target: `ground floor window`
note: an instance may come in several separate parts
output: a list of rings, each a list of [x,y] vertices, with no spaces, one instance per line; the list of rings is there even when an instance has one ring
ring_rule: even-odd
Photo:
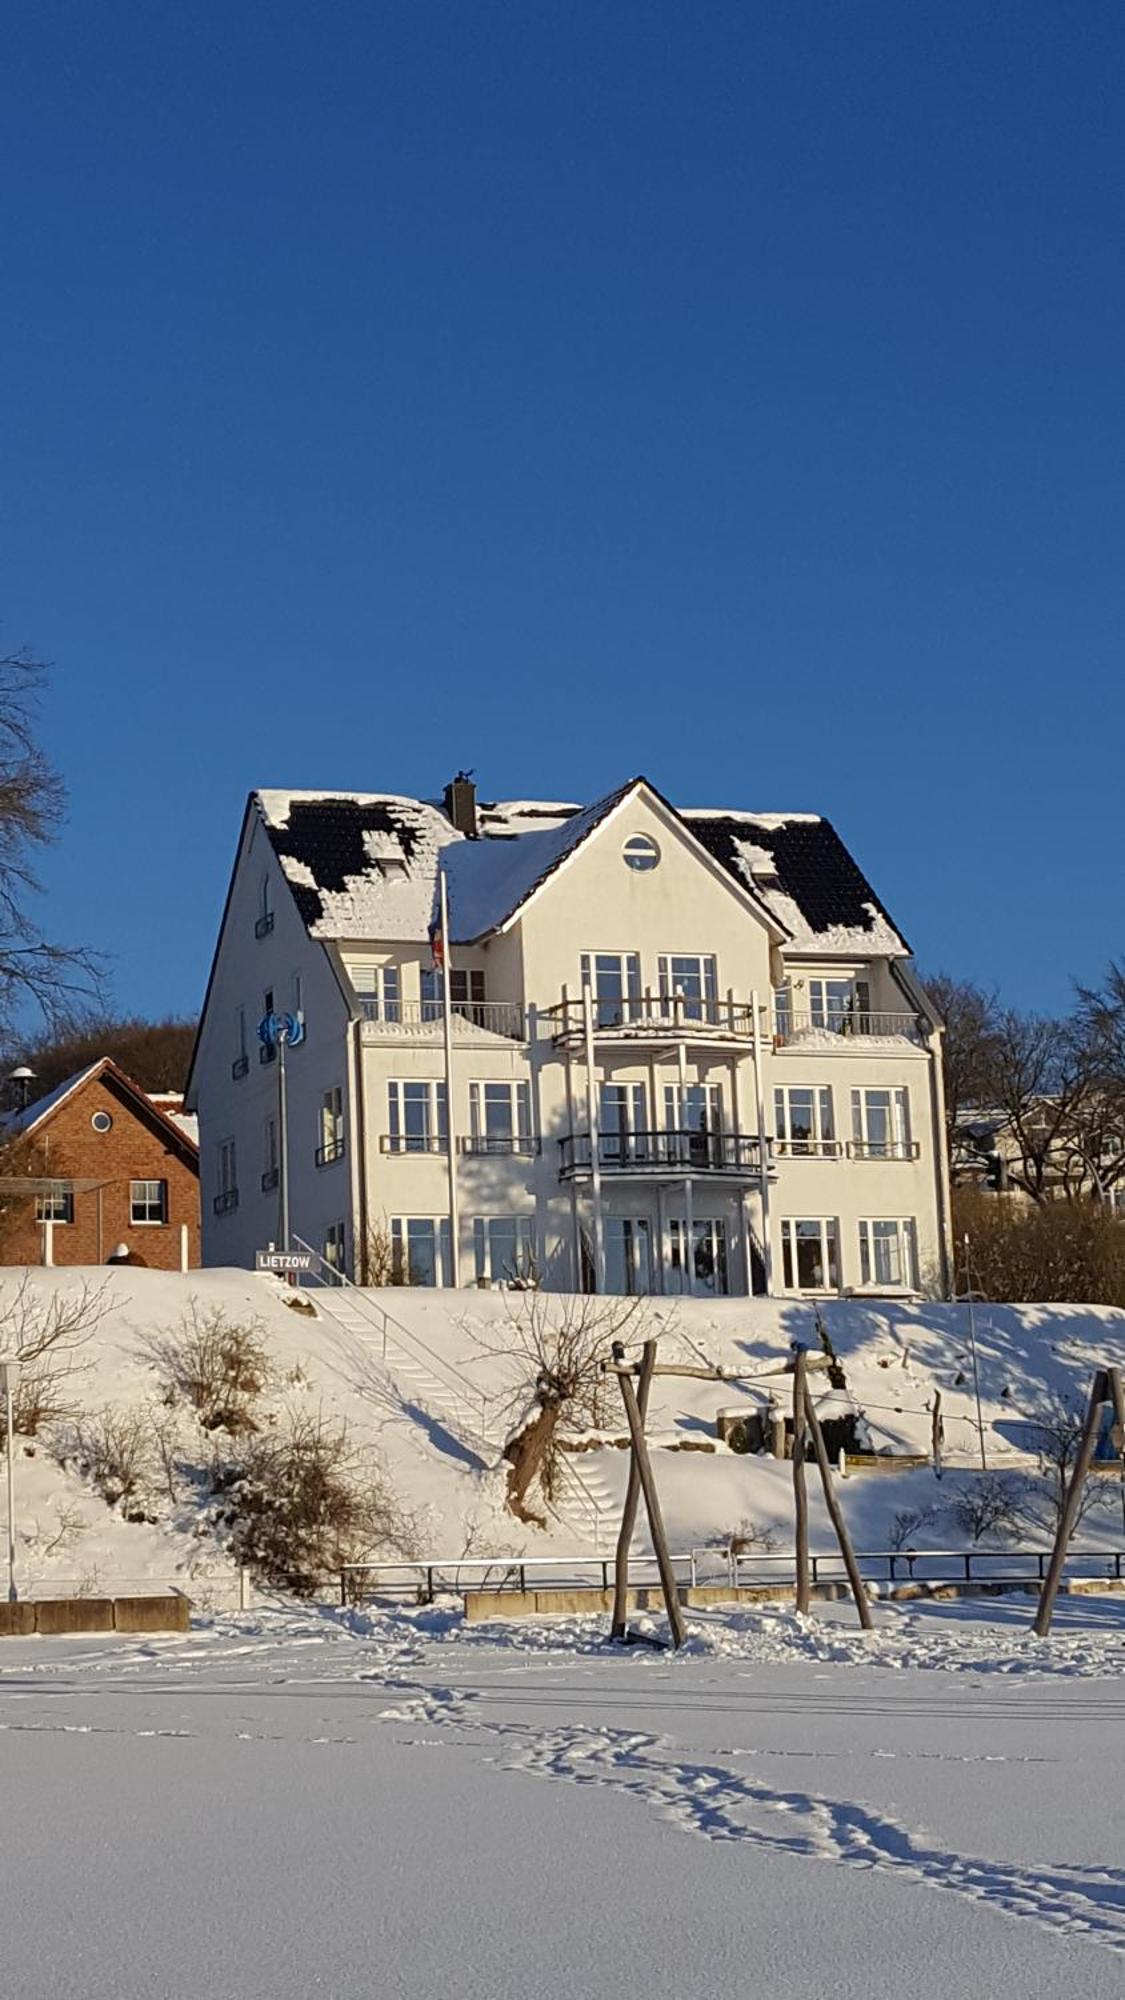
[[[341,1220],[331,1223],[326,1229],[324,1243],[324,1262],[338,1274],[343,1275],[345,1268],[346,1246],[346,1224]]]
[[[607,1216],[603,1218],[603,1244],[605,1267],[605,1289],[607,1293],[624,1296],[647,1295],[655,1291],[650,1223],[647,1218]]]
[[[167,1220],[167,1183],[160,1179],[150,1180],[135,1180],[130,1182],[130,1220],[133,1225],[165,1224]]]
[[[448,1217],[392,1217],[391,1222],[392,1256],[392,1275],[394,1283],[429,1287],[445,1286],[452,1284],[452,1265],[450,1227]]]
[[[692,1288],[697,1294],[726,1295],[729,1289],[726,1229],[722,1220],[702,1218],[693,1220],[688,1251],[689,1235],[685,1219],[673,1218],[670,1223],[670,1261],[668,1290],[673,1293],[686,1292],[688,1288],[687,1276],[688,1254],[691,1258]]]
[[[781,1225],[784,1287],[794,1291],[839,1290],[838,1232],[836,1218],[784,1218]]]
[[[500,1283],[525,1282],[533,1277],[536,1263],[534,1217],[527,1215],[475,1217],[473,1225],[476,1278]]]
[[[59,1189],[36,1197],[35,1206],[35,1218],[37,1223],[47,1222],[69,1224],[74,1221],[74,1199],[72,1191]]]
[[[859,1227],[861,1282],[864,1286],[917,1287],[916,1233],[914,1220],[909,1218],[862,1220]]]

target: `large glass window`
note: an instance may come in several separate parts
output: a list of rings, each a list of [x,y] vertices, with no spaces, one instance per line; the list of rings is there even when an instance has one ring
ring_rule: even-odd
[[[448,1217],[396,1217],[391,1218],[392,1270],[395,1283],[427,1287],[439,1287],[452,1284],[452,1261],[450,1249],[450,1226]]]
[[[592,994],[595,1027],[603,1028],[616,1026],[639,1017],[641,1008],[640,969],[639,957],[636,953],[598,952],[581,954],[581,974],[583,987],[589,985]]]
[[[838,1231],[836,1218],[784,1218],[781,1223],[783,1264],[783,1281],[786,1289],[794,1291],[826,1291],[839,1289]]]
[[[691,1250],[694,1292],[709,1295],[726,1295],[729,1289],[726,1232],[724,1223],[718,1219],[695,1218],[692,1225]],[[686,1220],[673,1218],[670,1224],[670,1257],[669,1290],[674,1293],[688,1292],[686,1272],[688,1237]]]
[[[774,1089],[776,1151],[786,1155],[816,1155],[833,1154],[838,1150],[835,1137],[832,1091],[830,1086],[811,1087],[779,1086]]]
[[[535,1247],[534,1218],[528,1215],[476,1217],[473,1224],[476,1277],[498,1283],[526,1281],[533,1276],[535,1268]]]
[[[602,1083],[600,1094],[599,1117],[601,1161],[606,1165],[626,1165],[635,1160],[648,1157],[647,1102],[645,1086],[639,1083]]]
[[[917,1268],[915,1223],[912,1218],[861,1220],[859,1227],[861,1281],[864,1286],[914,1289],[917,1285]]]
[[[395,1080],[388,1082],[388,1151],[424,1153],[444,1151],[448,1143],[446,1088],[444,1082],[429,1080]]]
[[[161,1179],[131,1180],[130,1187],[130,1222],[135,1225],[147,1225],[164,1224],[167,1220],[167,1182]]]
[[[402,1018],[400,968],[396,965],[358,965],[353,967],[351,975],[361,1015],[367,1020],[398,1024]]]
[[[452,1012],[472,1020],[478,1025],[484,1025],[485,982],[483,969],[450,968],[450,995]],[[444,997],[442,973],[434,967],[425,967],[421,973],[422,1016],[425,1021],[442,1019]]]
[[[906,1088],[866,1088],[852,1090],[853,1151],[857,1157],[899,1159],[911,1157],[912,1151],[910,1135],[909,1096]]]
[[[533,1150],[530,1085],[526,1082],[473,1082],[469,1086],[470,1116],[470,1133],[468,1148],[471,1152],[501,1154],[530,1154]]]
[[[809,976],[807,983],[811,1025],[837,1033],[845,1033],[856,1024],[858,1018],[868,1013],[870,1008],[868,982],[849,974],[840,976]]]
[[[717,1018],[717,965],[714,956],[686,955],[667,955],[658,958],[658,972],[662,1011],[676,1018],[714,1023]]]
[[[603,1221],[603,1242],[605,1265],[605,1289],[607,1293],[626,1296],[646,1295],[655,1291],[650,1223],[647,1218],[604,1216]]]
[[[665,1142],[669,1164],[703,1168],[721,1163],[723,1119],[721,1086],[716,1083],[685,1085],[665,1085],[665,1128],[668,1136]]]

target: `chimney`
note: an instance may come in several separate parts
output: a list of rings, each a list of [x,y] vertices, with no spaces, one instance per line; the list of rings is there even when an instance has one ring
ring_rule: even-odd
[[[444,809],[453,826],[467,838],[476,839],[478,835],[476,787],[472,772],[460,771],[446,787],[444,794]]]

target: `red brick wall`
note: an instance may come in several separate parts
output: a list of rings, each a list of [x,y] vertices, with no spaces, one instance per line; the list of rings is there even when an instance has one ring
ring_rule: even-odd
[[[34,1136],[37,1159],[26,1167],[27,1173],[102,1180],[100,1241],[98,1223],[99,1197],[94,1191],[74,1194],[74,1223],[54,1226],[53,1259],[57,1265],[103,1264],[122,1241],[151,1267],[175,1271],[180,1265],[182,1223],[189,1226],[189,1262],[195,1267],[200,1261],[200,1212],[198,1172],[176,1148],[155,1117],[147,1119],[108,1074],[79,1088]],[[42,1235],[32,1199],[5,1227],[2,1258],[7,1264],[42,1261]],[[135,1179],[160,1179],[167,1185],[167,1222],[163,1225],[130,1222],[130,1182]],[[108,1133],[98,1133],[90,1123],[94,1112],[106,1110],[114,1121]]]

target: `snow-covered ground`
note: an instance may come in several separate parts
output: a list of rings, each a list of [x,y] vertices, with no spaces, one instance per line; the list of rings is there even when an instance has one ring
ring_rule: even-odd
[[[1064,1603],[1049,1646],[1028,1636],[1026,1601],[996,1600],[983,1615],[962,1605],[878,1608],[876,1635],[858,1638],[844,1608],[824,1607],[806,1626],[789,1615],[730,1613],[697,1618],[685,1654],[609,1649],[599,1624],[463,1627],[455,1605],[349,1614],[324,1610],[218,1617],[183,1638],[8,1642],[0,1655],[0,1780],[10,1813],[0,1891],[6,1989],[32,2000],[308,2000],[308,1996],[552,2000],[599,1994],[866,2000],[979,2000],[980,1994],[1111,2000],[1125,1974],[1125,1876],[1120,1803],[1125,1775],[1125,1607],[1106,1601]]]

